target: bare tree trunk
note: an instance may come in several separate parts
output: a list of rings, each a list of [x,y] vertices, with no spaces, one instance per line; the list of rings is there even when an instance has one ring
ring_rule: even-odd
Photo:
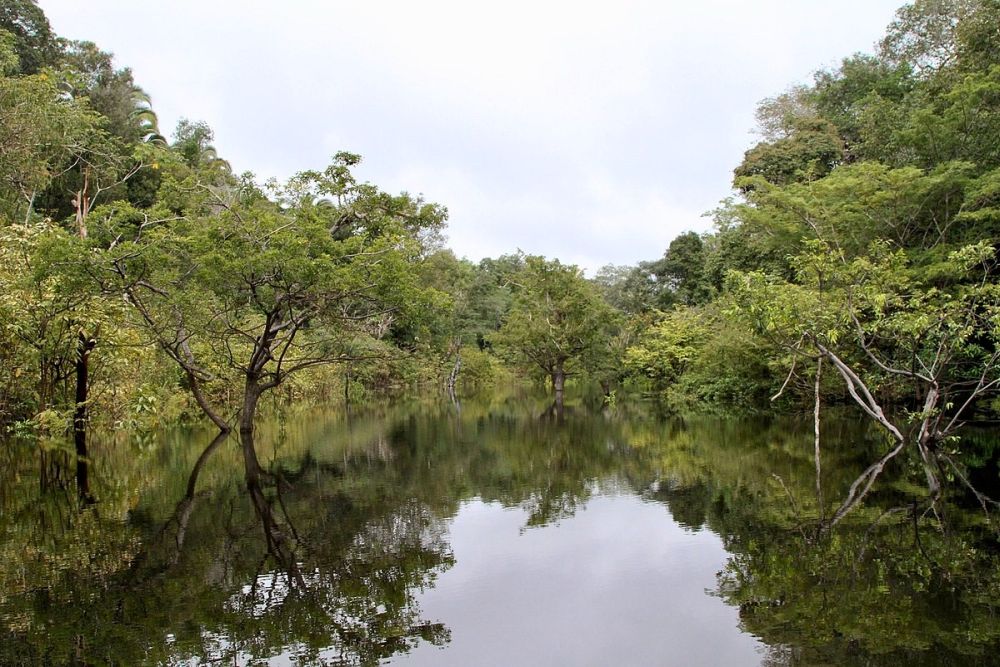
[[[227,434],[232,430],[231,426],[214,410],[203,393],[201,389],[200,381],[195,373],[189,370],[186,370],[190,388],[195,399],[202,411],[209,417],[211,421],[217,425],[222,433]]]
[[[86,427],[87,429],[89,384],[89,356],[98,341],[87,337],[81,329],[78,336],[76,366],[76,375],[75,408],[73,425],[75,450],[77,455],[76,474],[78,492],[81,498],[88,502],[92,501],[89,484],[89,466]],[[89,169],[84,168],[84,183],[75,200],[77,225],[80,238],[85,239],[87,235],[86,218],[89,211],[89,203],[87,191],[89,186]]]
[[[935,503],[940,496],[941,490],[941,485],[935,470],[937,463],[934,459],[934,455],[931,449],[935,435],[936,426],[933,422],[932,413],[936,410],[940,397],[940,393],[935,382],[928,391],[923,408],[924,415],[917,438],[917,444],[925,472],[931,501]]]
[[[34,209],[34,204],[36,197],[37,192],[33,191],[28,201],[27,210],[25,215],[24,224],[27,225],[29,224],[31,219],[31,215]]]
[[[455,391],[457,380],[461,367],[461,355],[458,354],[454,365],[449,375],[447,383],[447,388],[450,396],[453,402],[456,402],[456,391]]]
[[[834,353],[817,341],[816,346],[822,355],[826,357],[844,380],[850,395],[866,414],[877,422],[891,434],[896,443],[894,447],[865,470],[850,486],[847,496],[828,522],[827,528],[832,528],[860,503],[870,490],[889,462],[905,449],[907,440],[899,428],[886,417],[884,411],[877,402],[867,386],[855,372]]]
[[[90,173],[89,168],[85,167],[83,170],[83,183],[80,190],[76,194],[74,198],[73,203],[76,213],[75,215],[78,235],[82,238],[86,238],[88,234],[86,219],[89,213],[91,202],[90,193],[89,195]]]

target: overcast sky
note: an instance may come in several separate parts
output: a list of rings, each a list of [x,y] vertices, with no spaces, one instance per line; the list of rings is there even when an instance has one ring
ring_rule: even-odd
[[[39,0],[58,34],[93,41],[134,71],[136,81],[150,93],[165,132],[181,117],[207,121],[216,132],[215,146],[237,171],[251,170],[263,177],[286,177],[301,169],[322,168],[339,149],[363,155],[359,176],[388,190],[418,193],[449,208],[449,246],[473,260],[521,249],[594,269],[607,263],[626,264],[658,257],[677,233],[710,230],[711,220],[702,216],[730,193],[731,171],[751,144],[755,103],[858,51],[870,51],[903,0],[685,0],[584,2],[380,1],[290,0],[175,0],[143,3],[132,0]]]

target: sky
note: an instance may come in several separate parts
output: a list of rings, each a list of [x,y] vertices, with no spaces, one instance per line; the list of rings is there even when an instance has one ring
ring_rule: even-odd
[[[448,245],[459,255],[474,260],[520,250],[580,265],[592,274],[598,267],[658,258],[678,233],[711,230],[710,213],[730,192],[731,172],[754,142],[754,106],[858,51],[870,52],[903,0],[732,0],[586,1],[364,0],[177,0],[143,3],[132,0],[38,0],[59,35],[93,41],[134,72],[135,79],[151,96],[163,131],[171,131],[180,117],[206,121],[215,131],[215,147],[237,170],[283,179],[303,169],[321,169],[341,149],[363,155],[357,176],[392,192],[406,191],[449,208]]]

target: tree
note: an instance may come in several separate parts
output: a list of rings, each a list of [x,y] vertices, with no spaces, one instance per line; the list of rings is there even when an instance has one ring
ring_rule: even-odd
[[[826,120],[816,117],[790,120],[792,128],[788,135],[771,141],[762,142],[745,153],[743,162],[734,170],[734,185],[746,191],[753,189],[753,181],[746,179],[751,176],[760,176],[770,183],[782,185],[793,182],[813,180],[829,173],[831,169],[842,161],[844,156],[844,145],[834,126]]]
[[[840,166],[825,178],[809,183],[796,183],[780,187],[759,181],[747,204],[736,206],[732,213],[740,219],[741,234],[750,236],[755,244],[772,254],[784,258],[784,267],[772,266],[771,271],[792,278],[787,259],[801,253],[805,241],[822,239],[852,258],[865,254],[874,240],[885,240],[916,255],[939,254],[983,237],[985,217],[969,217],[984,204],[991,210],[991,196],[967,199],[965,193],[989,186],[990,178],[975,179],[975,167],[966,162],[947,162],[929,172],[913,167],[893,168],[873,161]]]
[[[886,143],[879,140],[896,120],[896,116],[906,113],[908,97],[918,85],[911,66],[906,63],[891,63],[875,56],[857,54],[843,60],[840,66],[833,70],[820,70],[814,76],[815,84],[807,94],[818,117],[832,124],[843,143],[844,162],[868,159],[876,159],[886,151]]]
[[[658,275],[672,291],[676,300],[685,305],[694,305],[706,302],[710,295],[710,290],[706,277],[706,260],[703,239],[696,233],[690,231],[673,238],[658,267]]]
[[[615,308],[629,315],[641,315],[656,309],[669,308],[675,301],[675,295],[671,285],[665,276],[664,257],[657,260],[640,262],[634,266],[618,266],[608,265],[600,269],[593,280],[601,291],[605,300]]]
[[[166,211],[144,212],[124,207],[108,214],[102,234],[109,249],[102,263],[112,269],[117,285],[138,312],[143,326],[185,375],[189,387],[201,408],[223,432],[233,425],[202,388],[207,383],[222,383],[242,396],[238,422],[241,438],[252,443],[254,418],[260,398],[292,376],[313,367],[383,355],[366,343],[387,336],[390,326],[418,316],[432,294],[418,285],[413,266],[423,251],[417,233],[444,221],[441,209],[406,197],[387,197],[369,185],[356,183],[349,170],[360,158],[342,152],[325,172],[304,172],[268,194],[246,179],[227,199],[218,199],[218,213],[177,218]],[[326,197],[337,205],[319,203]]]
[[[201,168],[216,169],[226,172],[230,171],[229,163],[219,157],[216,149],[212,144],[214,137],[214,132],[207,124],[201,121],[194,122],[182,118],[175,129],[174,138],[171,148],[179,154],[189,166],[195,169]]]
[[[0,7],[0,30],[5,30],[14,36],[14,48],[18,57],[20,74],[38,74],[44,67],[54,64],[59,54],[59,44],[44,13],[34,0],[6,0]]]
[[[698,355],[710,336],[710,322],[695,309],[679,308],[662,314],[658,321],[643,332],[636,344],[629,348],[626,355],[626,363],[632,371],[649,378],[657,389],[664,390],[678,381]]]
[[[30,220],[40,196],[53,182],[78,164],[81,156],[101,141],[101,118],[78,102],[62,97],[54,79],[44,74],[20,77],[0,77],[0,214],[12,220]]]
[[[127,68],[115,69],[112,54],[100,50],[93,42],[75,41],[67,44],[64,50],[59,74],[63,79],[63,86],[73,98],[86,98],[90,107],[105,117],[108,131],[115,136],[132,143],[154,138],[162,142],[155,113],[152,109],[150,96],[135,83],[131,70]]]
[[[613,319],[613,313],[593,284],[583,278],[578,268],[538,256],[525,256],[523,268],[511,277],[516,290],[511,308],[502,327],[494,339],[509,357],[520,363],[538,368],[551,379],[557,406],[562,407],[566,375],[574,373],[584,354],[598,346],[609,335],[608,328]]]
[[[887,243],[875,242],[867,254],[849,260],[838,248],[817,240],[793,261],[799,277],[796,283],[779,281],[759,273],[732,274],[729,284],[741,311],[759,332],[775,339],[802,359],[829,363],[842,380],[853,402],[889,435],[890,448],[855,480],[842,504],[829,520],[835,525],[865,497],[889,462],[905,450],[915,449],[920,456],[931,503],[935,506],[942,489],[942,478],[954,474],[986,506],[992,502],[970,485],[955,456],[961,454],[955,436],[983,400],[1000,389],[1000,286],[995,283],[996,249],[984,241],[951,253],[952,282],[945,290],[922,283],[911,274],[905,252],[893,251]],[[887,409],[886,395],[910,409],[900,416]],[[819,415],[819,385],[817,380],[817,435]]]
[[[888,62],[909,64],[921,72],[936,72],[952,64],[958,53],[958,28],[968,18],[975,13],[979,5],[984,4],[979,0],[918,0],[902,7],[897,11],[896,18],[890,25],[880,45],[881,54]]]

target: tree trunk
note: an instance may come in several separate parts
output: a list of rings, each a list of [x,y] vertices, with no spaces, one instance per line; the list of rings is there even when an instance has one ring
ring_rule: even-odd
[[[89,214],[91,202],[89,191],[89,182],[90,172],[88,167],[84,167],[83,172],[83,183],[80,190],[76,193],[73,202],[74,207],[76,210],[75,218],[76,216],[77,231],[80,238],[87,238],[88,232],[86,220]]]
[[[261,389],[257,378],[248,377],[245,384],[244,399],[239,421],[239,427],[240,437],[243,442],[251,447],[253,446],[253,433],[254,419],[258,402],[261,395]]]
[[[929,493],[932,503],[936,503],[941,493],[941,484],[935,472],[936,464],[932,450],[934,443],[937,427],[930,415],[936,410],[940,397],[940,392],[935,382],[929,389],[924,402],[923,411],[924,417],[917,438],[918,451],[921,457],[927,481]]]
[[[97,341],[89,339],[81,332],[78,339],[76,366],[76,377],[75,408],[73,425],[75,449],[77,457],[76,464],[76,478],[79,496],[86,500],[90,500],[88,451],[87,442],[87,428],[89,383],[89,356]]]
[[[28,201],[27,210],[25,215],[24,224],[26,226],[30,224],[31,216],[34,209],[34,205],[37,194],[34,190],[31,195]]]
[[[456,402],[456,385],[461,366],[461,358],[460,354],[456,356],[456,360],[452,370],[451,371],[447,383],[447,388],[452,401]]]
[[[563,407],[564,397],[565,372],[562,364],[560,361],[553,369],[551,375],[555,397],[555,404],[560,411]]]
[[[815,482],[816,486],[817,502],[821,519],[825,519],[825,506],[823,501],[821,471],[821,379],[823,356],[818,356],[814,390],[814,458],[816,478]]]
[[[186,373],[189,383],[189,387],[196,401],[201,409],[210,419],[214,423],[219,427],[221,433],[227,434],[231,431],[231,427],[214,409],[208,401],[201,390],[200,381],[193,371],[186,369]]]

